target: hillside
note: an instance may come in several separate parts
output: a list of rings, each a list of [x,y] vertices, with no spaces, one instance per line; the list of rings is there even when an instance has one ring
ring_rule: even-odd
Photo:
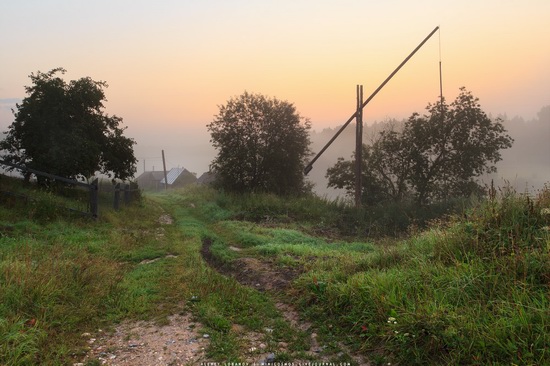
[[[98,220],[76,217],[50,205],[41,192],[22,187],[42,202],[40,211],[24,202],[3,200],[0,209],[0,364],[12,365],[57,364],[128,364],[123,360],[139,355],[144,363],[149,355],[162,364],[198,364],[202,362],[320,361],[370,365],[479,364],[545,364],[550,363],[548,323],[550,272],[549,252],[550,191],[542,190],[535,201],[503,189],[464,214],[401,239],[367,237],[350,233],[349,224],[361,216],[346,207],[314,198],[287,200],[263,195],[233,196],[198,187],[147,196],[139,203],[116,212],[104,208]],[[191,345],[201,347],[184,354]]]

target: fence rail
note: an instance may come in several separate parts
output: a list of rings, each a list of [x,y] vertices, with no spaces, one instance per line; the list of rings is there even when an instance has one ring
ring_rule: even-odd
[[[0,159],[0,164],[20,170],[22,172],[27,172],[35,175],[62,182],[75,186],[84,188],[89,190],[89,212],[79,211],[96,218],[98,217],[99,203],[99,181],[96,177],[91,183],[87,183],[80,181],[63,177],[29,168],[20,165],[5,161]],[[113,207],[116,211],[120,209],[120,197],[122,192],[124,205],[130,204],[136,191],[139,191],[137,185],[121,183],[117,183],[114,187],[114,191]]]

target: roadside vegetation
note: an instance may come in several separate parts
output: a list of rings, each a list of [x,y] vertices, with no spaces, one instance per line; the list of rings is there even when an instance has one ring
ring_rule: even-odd
[[[209,335],[210,344],[206,354],[211,360],[239,361],[242,350],[240,341],[230,329],[236,322],[252,330],[271,329],[273,334],[283,335],[299,351],[306,348],[305,335],[290,328],[268,297],[219,274],[200,259],[201,238],[207,229],[204,223],[190,215],[178,195],[163,196],[143,201],[120,212],[102,209],[98,221],[75,214],[59,206],[70,200],[28,185],[22,186],[21,181],[2,176],[0,182],[2,188],[30,196],[32,200],[2,196],[0,214],[0,365],[47,365],[72,364],[82,359],[89,347],[81,334],[102,329],[107,331],[124,319],[147,319],[163,324],[171,314],[192,312],[204,326],[199,332]],[[159,202],[168,208],[177,220],[173,225],[164,225],[158,219],[168,214]],[[145,265],[141,263],[157,259]]]
[[[548,333],[550,269],[550,192],[547,187],[533,199],[507,189],[498,190],[493,188],[488,199],[442,221],[432,223],[430,227],[401,239],[366,239],[360,236],[342,238],[337,231],[335,207],[331,203],[318,210],[313,202],[304,200],[302,205],[268,196],[253,195],[244,197],[216,196],[219,209],[214,215],[212,205],[206,209],[208,217],[216,218],[219,227],[214,253],[225,261],[235,260],[237,254],[228,247],[241,246],[238,256],[255,256],[266,258],[284,268],[299,268],[303,273],[295,282],[287,301],[299,304],[300,311],[317,324],[329,351],[331,346],[337,349],[342,341],[353,350],[365,355],[376,364],[396,363],[409,365],[440,364],[547,364],[550,359],[548,348],[550,337]],[[334,227],[327,232],[320,234],[319,225]],[[223,221],[223,212],[234,212],[234,216],[227,214]]]
[[[32,192],[37,204],[3,197],[0,211],[0,365],[71,364],[83,358],[87,345],[80,333],[108,329],[124,319],[148,319],[163,323],[170,314],[191,312],[203,326],[200,331],[212,339],[206,355],[216,361],[243,361],[245,352],[238,328],[262,334],[268,350],[274,352],[276,361],[312,360],[310,331],[292,326],[278,304],[284,303],[312,325],[318,336],[318,357],[326,356],[333,361],[355,362],[353,356],[359,354],[374,364],[422,365],[427,364],[546,364],[550,362],[549,305],[550,263],[550,189],[543,189],[534,199],[505,189],[491,190],[488,200],[453,206],[453,212],[462,205],[463,210],[438,221],[408,222],[409,231],[373,232],[373,227],[384,228],[385,221],[401,212],[397,207],[384,213],[382,208],[361,211],[347,207],[343,202],[329,202],[312,196],[290,199],[267,194],[233,195],[198,186],[144,197],[142,201],[119,212],[103,210],[98,220],[77,216],[58,208],[58,196],[40,190]],[[200,258],[206,242],[217,265],[229,270],[245,258],[255,258],[276,273],[293,273],[289,286],[266,289],[241,284],[229,274],[223,276]],[[0,184],[34,190],[2,175]],[[158,218],[168,214],[174,219],[173,225],[164,225]],[[287,345],[282,352],[278,347],[282,341]],[[158,260],[143,266],[143,260]]]

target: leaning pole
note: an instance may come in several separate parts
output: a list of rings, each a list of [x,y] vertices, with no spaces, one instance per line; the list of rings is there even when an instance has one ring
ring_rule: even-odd
[[[400,64],[380,85],[363,103],[359,109],[362,110],[376,95],[392,78],[412,57],[433,35],[435,33],[439,30],[439,26],[436,26],[431,32]],[[306,176],[312,169],[313,165],[317,160],[332,143],[341,133],[357,116],[357,110],[344,124],[329,141],[305,167],[303,171]]]

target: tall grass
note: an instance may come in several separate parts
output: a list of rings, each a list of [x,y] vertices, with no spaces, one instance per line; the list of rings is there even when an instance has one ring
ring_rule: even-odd
[[[9,183],[24,196],[33,196],[33,202],[9,201],[0,206],[0,365],[68,364],[84,350],[84,341],[79,335],[83,332],[93,331],[126,317],[148,317],[155,311],[163,291],[163,268],[168,260],[160,261],[149,267],[155,269],[148,272],[138,263],[144,259],[160,258],[179,249],[173,245],[180,233],[164,231],[164,240],[158,240],[160,208],[153,206],[143,210],[138,206],[126,208],[123,213],[105,212],[99,220],[92,220],[59,207],[70,197],[60,197],[50,192],[36,191],[15,181],[8,181],[2,176],[1,184]]]
[[[244,248],[243,255],[269,256],[283,266],[300,267],[304,273],[294,283],[291,302],[299,304],[302,311],[315,321],[323,338],[329,344],[335,340],[344,340],[355,350],[364,354],[375,364],[397,363],[411,365],[440,364],[525,364],[540,365],[550,363],[548,322],[550,305],[548,294],[550,281],[550,194],[548,189],[541,191],[537,197],[531,198],[503,188],[463,213],[403,240],[377,240],[376,244],[357,240],[353,242],[338,239],[345,230],[331,231],[338,227],[327,212],[346,212],[358,220],[351,209],[328,205],[326,211],[314,209],[308,216],[306,207],[272,197],[246,196],[241,200],[223,195],[221,200],[226,218],[216,224],[218,245],[217,252],[221,259],[229,261],[237,257],[227,249],[230,244]],[[328,225],[329,239],[310,235],[321,231],[312,230],[315,221]]]
[[[204,324],[200,331],[210,335],[209,357],[219,361],[243,361],[242,342],[232,325],[237,324],[257,333],[268,327],[274,330],[265,340],[271,351],[280,340],[289,343],[287,359],[308,349],[307,336],[285,322],[269,294],[247,288],[209,268],[200,258],[201,239],[213,238],[212,251],[222,261],[232,261],[241,256],[266,257],[283,271],[287,267],[300,268],[290,292],[276,297],[293,303],[316,325],[320,340],[330,349],[343,341],[375,364],[526,364],[541,365],[550,363],[549,303],[550,263],[550,190],[543,190],[533,199],[508,190],[494,191],[491,198],[459,216],[402,240],[380,239],[385,224],[397,216],[392,209],[384,215],[382,208],[361,212],[338,202],[329,202],[312,197],[289,200],[267,195],[234,196],[199,187],[193,188],[150,196],[139,205],[123,209],[122,214],[107,210],[97,222],[54,211],[54,204],[44,200],[44,214],[29,214],[26,206],[0,205],[0,365],[67,364],[79,359],[85,347],[79,334],[128,318],[163,320],[167,314],[190,310]],[[157,219],[168,212],[175,218],[173,225],[162,225]],[[381,227],[374,239],[365,240],[365,230]],[[158,259],[150,264],[140,264],[145,259]],[[229,246],[241,247],[241,252],[230,251]]]
[[[120,267],[108,259],[91,255],[74,247],[68,249],[61,237],[44,242],[40,234],[31,232],[28,236],[13,238],[3,236],[0,240],[0,291],[2,298],[0,305],[0,316],[5,332],[0,332],[0,359],[7,364],[22,365],[34,365],[53,356],[54,350],[49,346],[57,343],[71,342],[63,337],[63,333],[73,333],[84,328],[104,310],[109,298],[116,296],[115,288],[122,275]]]
[[[211,190],[210,202],[206,205],[210,208],[206,217],[216,220],[225,220],[229,219],[266,224],[281,225],[288,225],[297,224],[312,234],[327,237],[335,236],[353,238],[378,238],[386,236],[403,236],[411,227],[424,228],[432,221],[448,215],[459,213],[474,203],[473,199],[458,198],[434,204],[429,206],[421,207],[412,202],[389,203],[370,207],[357,208],[342,200],[330,200],[311,195],[299,197],[282,197],[271,194],[242,194],[218,193],[214,194]]]
[[[547,347],[550,342],[549,323],[550,245],[547,191],[536,200],[506,190],[484,203],[464,216],[458,217],[447,227],[436,227],[424,234],[404,241],[397,248],[363,260],[363,270],[338,280],[332,274],[313,271],[300,279],[303,309],[314,317],[335,323],[342,334],[352,332],[357,347],[367,352],[378,352],[378,361],[408,364],[543,364],[550,362],[550,354]],[[322,290],[316,284],[321,276],[326,283]],[[381,257],[387,257],[386,265],[380,266]]]
[[[256,332],[270,327],[274,331],[265,341],[269,348],[278,342],[305,338],[286,323],[268,297],[219,274],[204,264],[200,257],[201,238],[209,233],[211,221],[227,216],[226,211],[210,204],[211,190],[191,190],[187,192],[173,192],[150,197],[137,205],[124,208],[121,212],[103,211],[98,221],[75,217],[57,208],[58,197],[51,193],[52,201],[42,200],[46,215],[29,214],[27,204],[1,205],[0,213],[0,365],[47,365],[72,364],[82,358],[87,346],[80,334],[109,328],[122,319],[153,319],[165,323],[167,315],[191,311],[204,326],[199,331],[209,334],[211,342],[207,352],[210,359],[225,361],[242,361],[241,341],[231,326],[236,323]],[[176,219],[172,225],[162,225],[158,218],[169,213]]]

